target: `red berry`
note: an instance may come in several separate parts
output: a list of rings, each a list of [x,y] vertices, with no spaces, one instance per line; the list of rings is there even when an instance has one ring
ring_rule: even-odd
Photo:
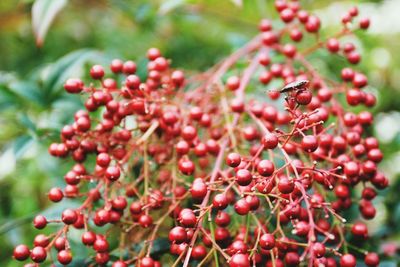
[[[320,258],[324,256],[326,251],[326,248],[324,244],[318,242],[314,243],[314,244],[312,248],[314,253],[317,258]]]
[[[379,266],[380,260],[378,254],[371,252],[365,256],[364,261],[367,266],[372,267]]]
[[[240,199],[235,203],[234,208],[237,214],[242,215],[247,215],[250,210],[250,205],[244,198]]]
[[[101,253],[106,252],[109,250],[109,244],[106,239],[101,237],[97,237],[93,245],[93,249],[97,252]]]
[[[147,54],[147,58],[150,60],[154,60],[162,55],[161,54],[161,53],[158,48],[150,48],[149,50],[148,48]]]
[[[236,76],[232,76],[227,79],[226,85],[229,90],[234,91],[238,89],[240,85],[240,78]]]
[[[351,229],[352,234],[358,237],[367,238],[368,236],[368,229],[366,225],[364,223],[360,222],[355,222],[357,223],[354,223]]]
[[[234,168],[240,165],[241,161],[241,157],[240,154],[236,153],[231,153],[227,155],[226,160],[226,164],[231,167]]]
[[[14,258],[19,261],[23,261],[27,259],[29,257],[30,253],[30,252],[29,248],[25,245],[19,245],[15,247],[13,253]]]
[[[34,227],[38,229],[42,229],[46,227],[47,223],[47,219],[42,215],[39,215],[35,216],[35,217],[33,221]]]
[[[190,190],[191,194],[194,199],[202,199],[206,196],[207,192],[207,186],[201,179],[199,180],[196,179],[193,183],[191,188]]]
[[[236,173],[236,181],[239,185],[244,186],[246,186],[250,184],[253,178],[251,172],[246,169],[239,169]]]
[[[144,228],[146,228],[152,225],[153,224],[153,220],[151,216],[144,214],[139,217],[139,221],[138,221],[140,225]]]
[[[224,193],[220,193],[216,195],[215,195],[213,199],[213,207],[214,207],[221,210],[225,209],[228,205],[229,204],[228,199]]]
[[[370,25],[370,20],[367,18],[362,18],[361,20],[360,18],[359,25],[361,29],[368,29]]]
[[[169,233],[169,237],[168,235],[170,241],[179,244],[185,242],[187,238],[187,234],[184,228],[179,226],[175,226],[177,227],[172,228]]]
[[[155,265],[154,260],[150,257],[145,257],[141,259],[140,260],[139,267],[154,267]]]
[[[275,134],[269,133],[267,134],[265,134],[262,139],[262,143],[264,147],[264,148],[269,149],[275,149],[273,148],[277,147],[279,141],[277,136]]]
[[[62,212],[62,218],[61,218],[64,223],[70,225],[70,224],[74,224],[77,221],[78,217],[77,212],[75,210],[69,209],[67,209]]]
[[[105,172],[105,177],[111,181],[117,181],[120,176],[120,171],[119,167],[115,166],[108,166]]]
[[[113,267],[128,267],[128,266],[124,261],[120,260],[116,261],[115,261],[112,266]]]
[[[83,82],[79,79],[77,79],[71,78],[67,80],[64,85],[64,88],[68,93],[75,94],[82,92],[83,88]]]
[[[229,266],[232,267],[250,267],[250,262],[247,254],[246,254],[239,253],[232,256],[229,262]]]
[[[49,200],[51,200],[53,202],[58,202],[62,200],[64,196],[64,195],[61,189],[59,188],[53,188],[49,191],[48,196]]]
[[[290,180],[286,177],[281,177],[279,180],[278,185],[278,189],[281,193],[285,194],[289,194],[289,193],[293,192],[294,188],[294,184],[293,180]]]
[[[285,9],[280,12],[280,16],[283,22],[288,23],[292,21],[294,19],[295,15],[295,14],[292,9],[287,8]]]
[[[334,38],[331,38],[328,40],[326,45],[328,50],[332,53],[334,53],[338,52],[340,48],[340,44],[338,40]]]
[[[311,102],[312,98],[312,94],[311,91],[307,90],[302,90],[296,94],[296,102],[301,105],[307,105]]]
[[[193,259],[197,260],[201,260],[207,255],[207,251],[205,247],[201,245],[196,245],[198,246],[193,247],[192,254]]]
[[[305,136],[304,136],[301,142],[302,149],[307,152],[314,152],[318,147],[318,139],[313,135],[307,135]]]
[[[357,262],[356,263],[356,259],[353,255],[349,254],[344,254],[340,259],[340,266],[343,267],[355,267]]]
[[[260,242],[260,247],[263,249],[269,250],[275,247],[275,239],[273,235],[268,233],[264,234],[260,236],[259,244]]]
[[[94,65],[90,70],[90,74],[93,79],[102,79],[104,76],[104,70],[102,66],[100,65]]]
[[[122,61],[118,59],[113,59],[111,63],[110,68],[113,73],[118,73],[122,72],[123,64],[123,62]]]
[[[83,244],[88,245],[93,245],[96,239],[96,234],[92,232],[85,232],[84,234],[83,232],[81,239]]]
[[[127,62],[123,63],[122,72],[129,75],[130,74],[135,74],[137,67],[135,62],[131,61],[125,61]]]
[[[194,213],[191,209],[184,209],[180,212],[178,220],[184,227],[189,228],[191,228],[195,226],[197,221],[197,219]]]
[[[274,173],[275,167],[273,163],[269,160],[261,160],[257,165],[257,170],[259,174],[265,177],[270,176]]]
[[[318,31],[320,27],[320,21],[318,17],[314,16],[309,16],[307,22],[305,23],[305,27],[308,32],[313,33],[318,32]]]
[[[31,257],[32,261],[34,261],[36,263],[40,263],[46,260],[47,256],[47,252],[46,252],[45,248],[38,246],[32,249],[30,257]]]
[[[68,250],[62,250],[58,252],[57,257],[58,261],[62,264],[64,265],[68,265],[72,260],[72,255],[70,251]]]

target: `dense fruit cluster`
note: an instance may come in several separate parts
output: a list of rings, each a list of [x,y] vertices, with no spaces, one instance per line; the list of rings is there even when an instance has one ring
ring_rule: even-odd
[[[50,224],[60,224],[60,229],[52,235],[37,235],[31,248],[23,244],[15,247],[14,258],[21,261],[31,258],[32,263],[25,266],[36,266],[48,259],[66,266],[72,261],[74,248],[69,243],[70,228],[81,229],[81,243],[94,251],[91,260],[99,265],[153,267],[165,262],[170,266],[201,266],[208,262],[234,267],[265,266],[356,266],[356,258],[363,259],[367,266],[379,266],[379,256],[356,247],[368,238],[368,228],[363,221],[349,222],[340,214],[356,205],[364,219],[373,219],[377,211],[372,202],[378,190],[387,187],[388,179],[376,169],[382,158],[377,139],[368,136],[368,128],[374,121],[369,111],[349,112],[349,106],[375,106],[375,97],[364,90],[368,82],[366,76],[353,68],[345,67],[335,80],[329,79],[315,69],[307,58],[313,51],[326,49],[347,59],[350,64],[359,64],[361,57],[352,43],[341,43],[341,37],[369,27],[369,19],[356,20],[359,11],[353,7],[342,19],[343,26],[340,32],[324,40],[319,39],[320,19],[301,9],[299,1],[275,0],[275,6],[284,25],[280,30],[273,28],[270,21],[262,20],[259,26],[261,34],[206,73],[187,78],[182,71],[171,69],[170,62],[155,48],[149,49],[146,77],[138,76],[135,61],[112,60],[109,72],[98,64],[89,69],[93,82],[87,85],[79,79],[68,79],[63,86],[68,93],[85,95],[85,110],[78,110],[71,125],[64,126],[61,131],[61,142],[50,144],[49,153],[55,157],[72,159],[75,163],[65,175],[65,188],[51,188],[47,197],[56,203],[67,197],[81,202],[80,207],[65,209],[59,217],[48,219],[41,215],[36,216],[33,223],[38,230]],[[154,251],[154,244],[162,239],[169,239],[169,252]],[[318,38],[314,45],[300,50],[302,38]],[[253,99],[249,87],[257,91],[267,91],[265,99]],[[249,63],[243,71],[234,69],[237,62]],[[50,256],[51,251],[57,251],[56,259]]]

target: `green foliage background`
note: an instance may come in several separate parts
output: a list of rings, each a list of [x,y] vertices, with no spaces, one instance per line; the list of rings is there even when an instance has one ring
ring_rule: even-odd
[[[243,44],[256,34],[258,21],[264,17],[277,18],[271,0],[243,0],[242,7],[229,0],[137,0],[133,1],[115,0],[70,0],[57,16],[50,28],[42,47],[37,47],[32,29],[31,16],[33,0],[1,0],[0,5],[0,247],[0,266],[21,266],[11,260],[12,246],[21,243],[31,243],[38,231],[31,228],[31,218],[39,212],[55,218],[65,205],[74,205],[73,202],[50,206],[46,194],[49,187],[63,185],[63,175],[70,164],[51,158],[47,153],[47,146],[58,138],[60,128],[71,121],[72,115],[83,104],[77,99],[63,93],[62,84],[70,76],[87,76],[88,62],[108,64],[112,58],[133,59],[140,63],[148,47],[159,47],[167,57],[171,58],[173,66],[194,71],[205,70]],[[338,28],[340,21],[339,11],[358,3],[363,16],[371,16],[373,25],[370,32],[360,34],[360,40],[355,43],[364,55],[360,68],[370,76],[370,85],[368,89],[378,96],[378,105],[373,111],[376,116],[374,132],[381,141],[386,160],[380,164],[382,169],[390,179],[392,185],[375,200],[379,216],[370,223],[375,248],[381,251],[384,244],[393,243],[399,248],[400,236],[400,196],[397,192],[400,187],[400,151],[400,77],[400,20],[394,10],[400,10],[400,1],[333,1],[303,0],[303,7],[322,15],[324,34],[328,34]],[[320,69],[329,73],[337,72],[343,64],[343,60],[322,51],[311,59]],[[399,254],[386,258],[383,266],[395,266],[399,259]]]

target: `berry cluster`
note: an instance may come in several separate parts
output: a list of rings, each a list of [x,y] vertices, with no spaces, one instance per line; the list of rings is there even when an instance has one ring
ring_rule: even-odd
[[[137,75],[137,65],[132,61],[113,60],[108,71],[98,64],[90,68],[91,84],[85,84],[81,79],[68,79],[63,86],[68,93],[86,95],[85,109],[76,112],[72,124],[61,129],[61,142],[50,144],[49,152],[52,156],[72,159],[75,163],[65,175],[65,188],[51,188],[47,197],[56,203],[67,197],[82,202],[79,208],[64,210],[59,218],[49,219],[41,215],[35,217],[33,223],[38,230],[50,224],[59,224],[61,229],[49,236],[38,234],[31,249],[25,245],[16,246],[13,258],[22,261],[32,259],[26,266],[37,266],[48,258],[54,263],[51,251],[57,251],[57,262],[67,266],[73,259],[69,236],[70,228],[81,229],[81,243],[94,251],[91,262],[99,265],[155,267],[166,261],[169,266],[201,266],[210,261],[232,267],[267,266],[356,266],[356,258],[362,258],[367,266],[379,266],[378,254],[358,248],[368,237],[368,228],[363,221],[347,222],[342,213],[356,205],[364,219],[373,219],[377,211],[372,202],[378,190],[387,187],[389,180],[376,168],[382,158],[377,139],[368,136],[368,128],[374,120],[369,111],[349,112],[349,106],[374,107],[376,98],[364,90],[368,82],[366,76],[353,68],[345,67],[335,80],[329,79],[315,69],[307,58],[314,51],[324,49],[347,59],[350,64],[359,64],[361,57],[352,43],[341,43],[339,38],[369,27],[369,19],[357,19],[358,8],[351,8],[342,20],[343,26],[341,31],[325,40],[319,38],[320,19],[302,9],[298,1],[275,0],[275,6],[285,26],[275,30],[269,20],[262,20],[259,26],[260,34],[208,72],[187,78],[182,71],[172,69],[169,62],[155,47],[147,51],[148,62],[145,77]],[[154,242],[168,237],[170,253],[154,253]],[[249,87],[269,89],[264,99],[253,99]],[[301,48],[301,42],[306,36],[317,39],[314,45]],[[248,62],[244,71],[234,70],[238,61]],[[281,86],[281,90],[271,88],[272,84]],[[140,243],[139,249],[131,244]],[[116,245],[109,241],[119,240]]]

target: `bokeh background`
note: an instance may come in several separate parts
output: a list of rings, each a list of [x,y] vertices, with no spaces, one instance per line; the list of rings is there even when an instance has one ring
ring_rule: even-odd
[[[112,58],[133,59],[142,64],[147,47],[159,47],[166,56],[172,59],[173,66],[194,71],[205,70],[243,44],[256,34],[258,21],[262,18],[277,18],[271,0],[157,0],[137,0],[133,1],[115,0],[0,0],[0,9],[0,266],[22,266],[10,260],[13,246],[20,243],[31,243],[38,231],[31,226],[31,220],[36,213],[57,214],[66,205],[75,205],[71,202],[51,206],[45,194],[50,187],[63,185],[63,175],[70,164],[51,158],[47,153],[48,144],[58,139],[60,127],[71,121],[72,115],[82,104],[78,98],[65,95],[62,85],[66,78],[72,76],[87,77],[89,62],[108,64]],[[400,0],[372,1],[336,1],[302,0],[303,7],[321,16],[324,34],[328,34],[339,27],[340,15],[353,5],[358,4],[361,15],[371,17],[372,25],[368,33],[359,33],[359,40],[349,37],[363,53],[360,69],[368,73],[370,84],[368,90],[377,94],[378,104],[373,110],[375,117],[373,131],[380,141],[386,159],[379,166],[390,179],[391,187],[383,192],[374,200],[379,214],[370,223],[374,247],[384,255],[382,266],[398,266],[399,259],[400,225],[400,88]],[[343,60],[322,51],[312,60],[322,70],[339,70]],[[33,28],[42,40],[35,38]]]

